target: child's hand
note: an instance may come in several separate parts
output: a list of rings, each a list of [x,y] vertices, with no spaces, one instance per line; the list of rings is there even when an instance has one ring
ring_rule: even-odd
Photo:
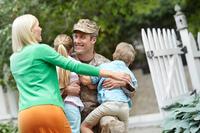
[[[76,83],[72,83],[66,87],[65,90],[68,96],[69,95],[74,96],[78,96],[80,93],[80,85]]]
[[[136,95],[136,91],[134,91],[130,93],[132,98],[134,96]]]

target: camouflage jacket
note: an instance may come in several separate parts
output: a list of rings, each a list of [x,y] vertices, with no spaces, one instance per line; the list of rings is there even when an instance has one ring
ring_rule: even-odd
[[[84,120],[89,113],[93,110],[99,105],[97,99],[97,91],[96,89],[94,90],[89,89],[87,86],[81,85],[81,92],[80,96],[82,101],[84,105],[84,109],[81,114],[82,114],[82,120]],[[99,54],[95,53],[94,57],[88,64],[95,66],[98,66],[103,63],[110,62],[108,59],[103,56]]]

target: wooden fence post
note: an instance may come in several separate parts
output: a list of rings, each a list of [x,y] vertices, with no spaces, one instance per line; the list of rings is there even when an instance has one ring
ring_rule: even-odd
[[[18,101],[17,90],[11,90],[11,88],[6,89],[9,90],[7,92],[8,104],[9,108],[8,106],[9,110],[9,112],[12,118],[17,118],[18,110]]]
[[[177,30],[179,31],[181,39],[183,46],[186,46],[187,53],[185,54],[189,71],[192,84],[194,90],[195,89],[199,89],[200,91],[200,76],[199,69],[196,64],[195,58],[195,52],[197,49],[195,45],[196,44],[191,43],[191,38],[190,40],[189,34],[187,28],[187,22],[184,14],[181,12],[181,8],[177,5],[175,7],[176,14],[174,16],[176,22]]]
[[[2,86],[0,86],[0,117],[2,115],[6,115],[7,113],[6,103],[4,94]]]

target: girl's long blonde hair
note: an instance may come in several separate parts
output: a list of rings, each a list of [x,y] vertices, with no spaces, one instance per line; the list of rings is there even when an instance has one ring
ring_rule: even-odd
[[[54,41],[54,47],[57,52],[66,57],[68,57],[69,53],[69,52],[72,48],[73,47],[73,43],[71,37],[67,35],[63,34],[61,34],[57,36]],[[69,86],[70,78],[70,71],[65,70],[61,68],[58,68],[59,84],[60,88],[65,88],[68,84]]]

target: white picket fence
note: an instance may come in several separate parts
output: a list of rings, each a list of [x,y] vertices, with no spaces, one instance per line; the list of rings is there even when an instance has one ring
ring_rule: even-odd
[[[9,121],[17,118],[18,110],[18,92],[16,90],[12,90],[8,88],[6,91],[6,93],[3,89],[1,85],[0,88],[0,121]]]
[[[188,63],[188,66],[190,74],[191,82],[192,80],[193,89],[197,89],[195,90],[200,91],[200,61],[200,32],[198,33],[197,38],[197,42],[194,38],[192,34],[193,33],[188,33],[188,31],[186,30],[184,31],[182,31],[181,34],[182,41],[183,43],[187,48],[186,58]],[[186,39],[189,38],[189,40]]]
[[[188,86],[186,80],[185,74],[181,57],[181,54],[184,54],[181,48],[177,46],[177,42],[176,35],[174,30],[164,29],[162,31],[159,29],[151,29],[153,30],[147,29],[147,34],[143,28],[142,30],[142,37],[147,59],[149,65],[153,83],[157,99],[158,104],[160,108],[160,109],[167,104],[173,103],[172,99],[185,94],[189,91]]]
[[[200,68],[200,55],[199,51],[200,37],[200,32],[198,35],[197,44],[192,34],[188,34],[187,31],[180,31],[183,44],[181,47],[177,40],[176,35],[174,30],[165,29],[159,30],[161,29],[147,29],[146,33],[142,28],[142,38],[146,54],[147,59],[150,69],[152,79],[157,99],[158,104],[161,111],[161,108],[174,102],[178,98],[184,95],[188,94],[189,90],[186,79],[182,61],[181,54],[185,54],[187,62],[191,80],[193,88],[190,89],[195,89],[200,90]]]
[[[200,31],[197,36],[197,42],[191,33],[188,33],[188,27],[185,15],[181,12],[181,8],[177,5],[175,7],[176,14],[174,16],[176,23],[178,33],[179,32],[181,41],[178,40],[174,29],[151,29],[143,30],[141,31],[143,44],[144,46],[147,59],[150,70],[153,83],[160,111],[164,115],[162,111],[162,107],[171,104],[176,100],[184,95],[188,95],[189,90],[195,90],[200,91],[200,50],[199,52],[200,45]],[[190,77],[192,84],[192,89],[188,88],[188,87],[181,57],[182,54],[184,54],[186,58],[187,64],[189,71]]]

